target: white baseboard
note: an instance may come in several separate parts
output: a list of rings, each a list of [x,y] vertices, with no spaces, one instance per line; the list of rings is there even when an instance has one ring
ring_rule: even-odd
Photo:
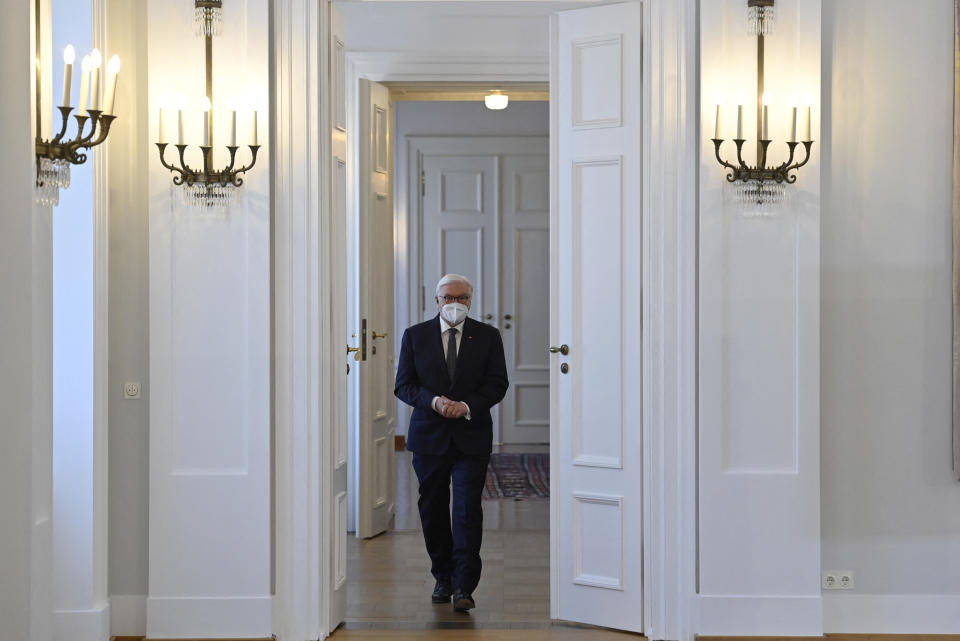
[[[960,629],[960,594],[946,595],[862,595],[846,593],[836,593],[823,595],[824,632],[831,633],[898,634],[956,634]]]
[[[150,638],[266,638],[272,636],[272,596],[258,597],[216,598],[147,598],[146,636]]]
[[[85,610],[57,610],[53,612],[52,620],[53,624],[53,641],[108,641],[111,635],[111,608],[109,604],[97,609]]]
[[[699,597],[700,625],[698,635],[723,636],[821,636],[823,632],[823,607],[821,596],[769,596],[714,596],[707,595]]]
[[[143,595],[112,595],[110,599],[111,605],[111,626],[110,630],[112,636],[146,636],[146,605],[147,597]]]

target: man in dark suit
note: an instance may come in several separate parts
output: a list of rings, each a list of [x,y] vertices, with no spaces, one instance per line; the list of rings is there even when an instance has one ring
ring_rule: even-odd
[[[449,273],[441,278],[436,289],[438,316],[405,330],[402,340],[395,387],[396,396],[413,407],[407,438],[407,448],[413,452],[413,465],[420,485],[418,505],[426,547],[432,563],[431,571],[436,580],[432,602],[447,603],[453,595],[453,609],[465,612],[476,606],[472,594],[479,581],[481,569],[482,508],[481,496],[492,446],[491,408],[503,399],[508,383],[502,340],[497,328],[466,317],[474,288],[466,277]],[[450,509],[450,481],[453,487],[452,519]]]

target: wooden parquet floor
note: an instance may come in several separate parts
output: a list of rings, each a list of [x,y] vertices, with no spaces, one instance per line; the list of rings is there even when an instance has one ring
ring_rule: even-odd
[[[551,623],[549,612],[549,500],[512,501],[484,501],[484,536],[481,555],[484,564],[480,584],[474,594],[477,607],[468,614],[454,612],[450,604],[432,604],[430,598],[434,583],[422,537],[416,506],[417,482],[412,470],[410,452],[397,452],[396,456],[397,484],[396,530],[364,541],[351,537],[348,542],[347,619],[331,638],[335,640],[436,641],[620,641],[637,639],[638,635]]]
[[[474,594],[478,606],[468,614],[454,612],[450,604],[431,604],[430,597],[434,585],[416,511],[417,485],[408,452],[397,452],[397,529],[368,540],[350,539],[348,545],[348,571],[347,620],[334,639],[487,639],[499,641],[513,640],[617,639],[637,637],[598,630],[551,625],[549,611],[549,501],[484,501],[484,538],[482,548],[483,568],[481,582]]]
[[[347,623],[379,623],[381,627],[432,627],[438,624],[476,625],[481,624],[545,624],[549,619],[549,534],[547,530],[507,531],[485,531],[482,550],[483,568],[481,582],[474,594],[478,607],[469,614],[454,612],[450,604],[432,604],[429,599],[435,583],[429,572],[430,565],[420,532],[396,532],[361,541],[353,540],[348,549],[348,566],[352,572],[353,581],[348,580],[348,598]]]

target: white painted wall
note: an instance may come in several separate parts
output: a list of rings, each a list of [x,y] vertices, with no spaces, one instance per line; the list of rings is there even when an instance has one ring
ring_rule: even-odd
[[[249,143],[251,109],[259,109],[261,150],[256,168],[245,176],[245,189],[225,212],[207,212],[180,205],[171,186],[172,175],[160,165],[154,145],[138,146],[138,154],[148,162],[150,205],[150,401],[149,569],[146,634],[150,637],[263,637],[272,634],[271,585],[270,316],[270,264],[268,64],[269,21],[267,0],[249,0],[224,6],[223,35],[214,39],[214,164],[224,165],[230,105],[239,105],[237,142]],[[198,166],[201,114],[198,106],[204,93],[204,40],[193,35],[191,8],[180,3],[152,0],[148,3],[149,37],[149,114],[157,114],[164,99],[185,96],[185,141],[192,144],[187,161]],[[158,138],[158,118],[149,118],[151,142]],[[176,117],[170,117],[167,131],[176,136]],[[237,159],[247,160],[250,150],[241,148]]]
[[[512,54],[548,56],[548,15],[559,7],[571,8],[579,5],[557,2],[515,2],[505,3],[492,9],[488,2],[441,1],[381,3],[375,2],[334,2],[345,18],[345,43],[349,51],[388,51],[414,54],[447,51],[462,55],[481,53],[507,56]]]
[[[149,167],[155,160],[155,147],[151,147],[148,122],[147,25],[147,3],[107,0],[107,42],[110,50],[119,54],[123,62],[123,81],[117,87],[116,110],[120,116],[113,125],[106,151],[109,157],[109,292],[109,547],[108,577],[113,635],[145,635],[149,530],[148,532],[149,408],[151,395],[148,358],[149,344],[149,242],[148,233],[149,205]],[[141,382],[141,400],[125,400],[121,389],[125,381]]]
[[[481,101],[445,102],[414,101],[400,101],[395,103],[397,151],[399,161],[400,147],[408,135],[547,135],[549,131],[549,109],[547,101],[513,101],[502,111],[488,110]]]
[[[699,424],[699,510],[701,635],[818,635],[822,633],[820,589],[819,328],[820,193],[819,148],[798,174],[794,197],[771,216],[757,216],[754,207],[725,201],[722,189],[726,174],[714,158],[712,137],[717,94],[727,93],[724,153],[733,153],[736,92],[746,94],[744,137],[756,144],[756,38],[747,34],[742,0],[701,3],[700,333]],[[820,0],[782,0],[776,4],[777,30],[766,39],[765,90],[771,93],[770,138],[781,143],[769,153],[786,156],[791,94],[809,95],[819,104],[820,72]],[[813,109],[813,138],[818,140],[820,109]]]
[[[960,627],[960,487],[951,470],[951,260],[951,217],[954,3],[950,0],[927,0],[907,5],[890,0],[824,0],[824,92],[825,116],[823,158],[822,275],[822,569],[855,571],[856,590],[825,594],[825,628],[826,632],[955,633]]]
[[[33,3],[4,3],[0,9],[0,86],[4,87],[0,105],[0,121],[5,125],[4,142],[0,149],[0,191],[3,195],[3,213],[0,217],[0,336],[0,400],[0,515],[0,615],[4,638],[44,641],[51,639],[52,470],[52,227],[50,207],[34,207],[34,97]]]

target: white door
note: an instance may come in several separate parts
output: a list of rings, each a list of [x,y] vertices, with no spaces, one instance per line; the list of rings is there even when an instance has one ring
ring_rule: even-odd
[[[359,104],[358,133],[361,147],[359,157],[359,208],[357,236],[358,322],[354,330],[359,344],[361,360],[357,364],[359,399],[357,410],[358,491],[357,536],[365,538],[374,536],[389,529],[395,511],[394,488],[394,437],[396,426],[396,405],[393,393],[394,370],[393,323],[394,297],[393,261],[392,152],[392,109],[387,88],[382,85],[361,79],[359,83]]]
[[[494,154],[473,155],[425,153],[421,158],[422,178],[422,260],[423,290],[422,321],[436,316],[435,285],[445,273],[457,273],[468,277],[475,286],[469,317],[485,322],[495,322],[497,312],[496,303],[498,299],[496,259],[499,210],[498,193],[498,156]]]
[[[500,442],[508,445],[549,443],[549,360],[547,351],[549,330],[549,160],[546,140],[526,143],[526,154],[505,154],[502,159],[502,202],[501,251],[499,277],[501,296],[499,326],[503,337],[510,387],[501,404],[500,413]]]
[[[643,632],[642,543],[641,224],[641,4],[630,3],[559,12],[553,22],[551,49],[552,99],[551,116],[556,145],[552,150],[553,192],[551,251],[552,346],[568,345],[568,352],[551,355],[551,415],[555,431],[551,443],[553,538],[551,609],[554,618]]]
[[[331,219],[330,230],[335,242],[329,243],[334,251],[330,264],[346,265],[347,234],[344,226],[347,216],[347,181],[346,162],[347,154],[345,121],[346,97],[344,92],[346,72],[342,14],[330,3],[331,31],[329,61],[330,86],[334,89],[330,94],[331,130]],[[327,587],[330,594],[328,624],[330,633],[347,617],[347,557],[346,548],[348,524],[348,467],[347,368],[343,367],[342,374],[337,374],[337,382],[344,395],[342,401],[337,403],[333,421],[334,434],[332,455],[328,460],[332,465],[333,523],[334,540],[330,550],[330,583]],[[333,319],[332,333],[338,337],[346,333],[347,320],[344,316]],[[346,274],[342,273],[343,278],[333,289],[334,299],[342,301],[346,298]]]

